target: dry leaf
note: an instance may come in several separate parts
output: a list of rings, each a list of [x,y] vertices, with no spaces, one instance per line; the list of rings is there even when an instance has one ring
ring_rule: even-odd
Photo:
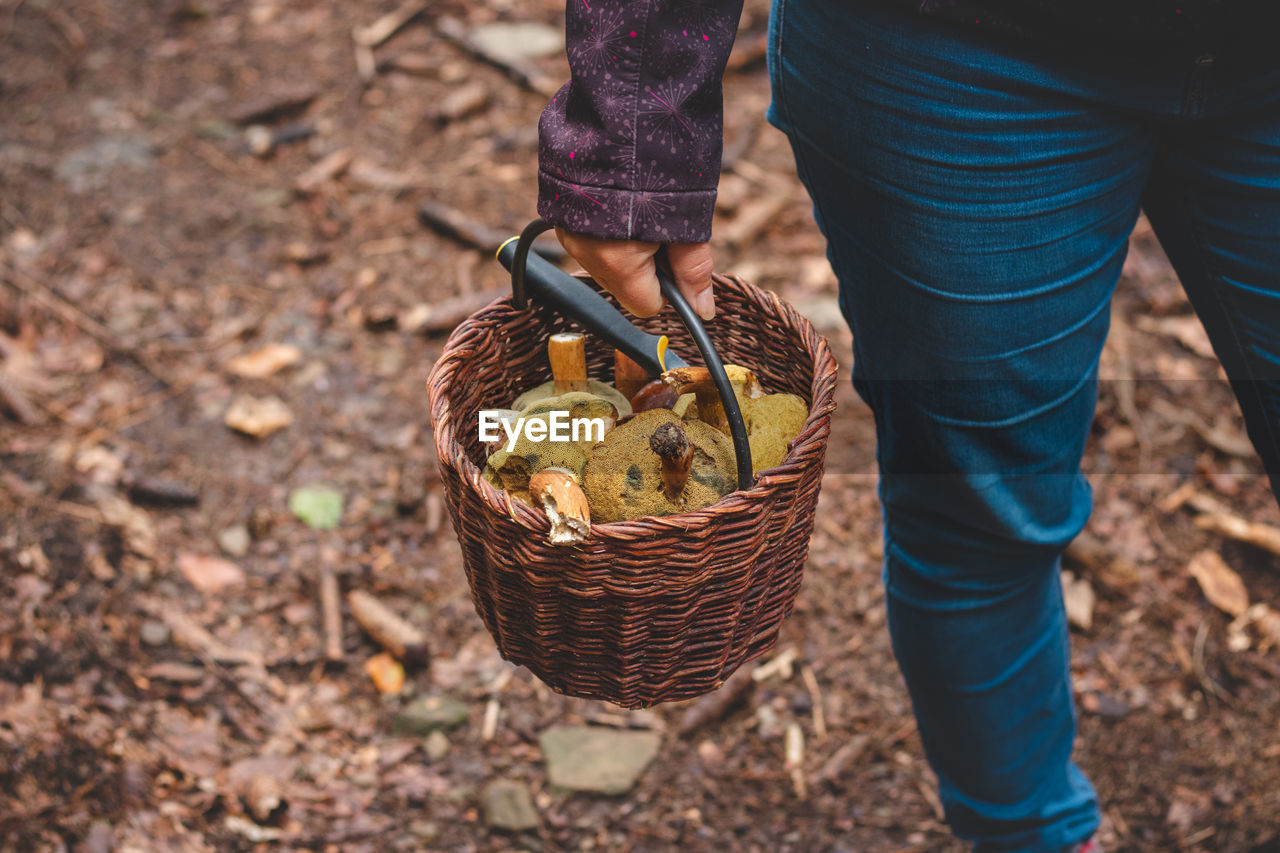
[[[1249,597],[1244,585],[1237,573],[1228,566],[1215,551],[1205,550],[1194,555],[1187,569],[1198,582],[1207,600],[1216,607],[1234,617],[1239,617],[1249,608]]]
[[[386,694],[397,694],[402,691],[405,681],[405,673],[403,667],[393,656],[386,652],[382,652],[368,659],[365,664],[365,670],[371,678],[379,692]]]
[[[238,356],[230,360],[225,367],[232,373],[243,378],[258,379],[266,378],[301,359],[302,353],[295,345],[272,343],[256,351]]]
[[[1062,571],[1061,576],[1066,612],[1070,624],[1088,632],[1091,628],[1093,612],[1096,601],[1096,596],[1089,581],[1084,578],[1076,579],[1071,571]]]
[[[264,437],[291,424],[293,420],[292,414],[283,401],[276,397],[255,398],[246,394],[235,399],[225,414],[224,420],[227,426],[234,430],[255,437]]]
[[[242,584],[245,579],[244,573],[238,566],[224,559],[208,556],[185,553],[178,556],[178,567],[186,579],[200,591],[208,593],[217,593],[228,587]]]
[[[1193,353],[1208,358],[1216,358],[1208,336],[1196,315],[1181,315],[1158,318],[1144,316],[1138,316],[1134,324],[1142,331],[1172,337]]]

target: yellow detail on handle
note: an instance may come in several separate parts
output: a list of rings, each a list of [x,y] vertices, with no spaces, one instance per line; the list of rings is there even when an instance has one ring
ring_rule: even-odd
[[[512,242],[520,239],[520,235],[514,235],[506,240],[500,245],[495,253],[495,258],[498,258],[505,247]]]
[[[667,370],[665,363],[665,357],[669,344],[668,336],[662,335],[657,342],[657,355],[658,361],[663,370]]]

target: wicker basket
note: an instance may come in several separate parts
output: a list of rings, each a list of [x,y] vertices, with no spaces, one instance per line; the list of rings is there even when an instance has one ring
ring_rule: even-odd
[[[480,475],[486,451],[477,436],[477,411],[505,407],[520,391],[551,378],[545,352],[548,335],[573,329],[572,323],[537,305],[518,311],[504,298],[471,316],[451,334],[429,380],[430,409],[445,498],[458,540],[475,607],[506,660],[525,666],[555,690],[569,695],[608,700],[628,708],[693,697],[715,689],[742,664],[773,647],[781,621],[791,612],[800,585],[819,493],[836,385],[836,364],[825,340],[792,307],[741,279],[716,275],[717,318],[706,326],[723,360],[752,367],[768,392],[793,392],[810,403],[811,413],[782,465],[765,472],[750,490],[735,492],[710,507],[690,513],[592,525],[592,535],[578,547],[553,546],[546,541],[549,525],[543,515],[490,485]],[[698,352],[670,308],[637,326],[671,336],[672,347],[688,358]],[[612,348],[588,335],[588,370],[592,376],[611,378]]]

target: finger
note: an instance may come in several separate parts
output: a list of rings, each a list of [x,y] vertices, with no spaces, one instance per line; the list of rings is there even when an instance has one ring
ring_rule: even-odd
[[[713,257],[709,242],[695,243],[672,243],[667,245],[667,255],[675,282],[696,313],[704,320],[711,320],[715,315],[712,275],[714,264]]]
[[[637,317],[649,317],[659,312],[664,305],[657,279],[653,257],[660,244],[637,241],[607,240],[557,229],[557,235],[565,248],[604,289],[613,294],[624,308]]]

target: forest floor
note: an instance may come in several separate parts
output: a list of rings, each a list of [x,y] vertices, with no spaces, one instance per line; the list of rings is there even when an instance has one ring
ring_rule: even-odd
[[[508,850],[962,851],[947,832],[885,629],[871,415],[843,379],[804,589],[774,652],[732,707],[665,705],[639,713],[558,695],[501,660],[473,608],[438,484],[424,387],[451,324],[505,287],[482,234],[461,237],[439,224],[440,204],[470,222],[511,234],[534,215],[537,118],[553,83],[568,76],[561,50],[523,59],[524,77],[461,48],[459,40],[515,19],[544,25],[498,50],[506,61],[563,25],[558,3],[440,0],[383,40],[365,28],[397,8],[393,2],[0,0],[0,603],[0,850]],[[1280,526],[1278,511],[1219,367],[1149,228],[1139,225],[1117,294],[1096,422],[1085,466],[1097,499],[1086,540],[1072,551],[1073,679],[1081,717],[1077,756],[1105,802],[1108,850],[1280,850],[1280,616],[1280,557],[1229,532],[1233,518]],[[835,304],[835,283],[784,137],[763,121],[769,88],[760,48],[767,6],[749,0],[727,85],[726,160],[716,230],[717,264],[789,299],[830,339],[848,377],[851,342]],[[550,785],[538,735],[565,724],[654,733],[658,756],[625,795],[570,792]],[[380,691],[365,667],[382,650],[354,621],[344,595],[368,591],[426,634],[430,663],[410,666],[401,692]],[[343,496],[337,527],[312,527],[290,510],[289,495],[315,485]],[[337,586],[339,633],[325,626],[326,590]],[[799,728],[804,751],[787,766],[785,732]],[[497,791],[534,814],[502,817]]]

